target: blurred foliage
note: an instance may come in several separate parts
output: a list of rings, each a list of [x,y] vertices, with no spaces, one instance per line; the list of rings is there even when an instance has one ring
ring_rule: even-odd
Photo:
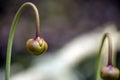
[[[91,56],[93,57],[90,57],[82,61],[82,63],[79,63],[77,67],[75,67],[75,70],[79,78],[80,80],[81,78],[81,73],[83,75],[85,80],[93,80],[95,76],[94,77],[95,72],[96,60],[96,56]]]

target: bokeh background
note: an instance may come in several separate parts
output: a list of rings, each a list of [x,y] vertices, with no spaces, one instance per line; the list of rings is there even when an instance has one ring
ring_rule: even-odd
[[[35,19],[34,12],[29,8],[26,9],[22,14],[16,29],[12,52],[12,63],[11,76],[13,76],[12,80],[67,80],[90,80],[94,79],[95,70],[96,54],[100,44],[100,40],[104,31],[109,32],[109,31],[113,34],[114,40],[117,44],[115,48],[117,55],[115,61],[118,67],[119,67],[119,34],[120,26],[119,28],[120,20],[120,1],[118,0],[0,0],[0,80],[4,80],[4,73],[5,61],[7,44],[10,27],[15,14],[20,6],[25,2],[29,1],[34,3],[37,7],[39,11],[40,15],[40,36],[44,38],[48,43],[49,47],[48,51],[44,54],[40,56],[34,56],[30,54],[27,51],[25,46],[26,40],[30,38],[35,36]],[[81,48],[80,51],[84,50],[83,51],[84,54],[86,53],[86,55],[78,54],[79,48]],[[81,60],[80,57],[74,57],[73,58],[74,54],[78,56],[81,56]],[[35,71],[35,68],[38,72],[40,69],[40,73]],[[82,46],[78,46],[76,49],[76,45],[80,45]],[[82,55],[86,58],[82,59]],[[70,69],[66,70],[69,66]],[[69,64],[67,66],[67,60]],[[38,74],[35,77],[34,74]],[[63,67],[64,65],[68,67]],[[62,55],[62,59],[61,61],[61,57]],[[73,52],[76,51],[75,53]],[[32,74],[27,74],[30,73]],[[38,78],[33,78],[36,77]]]

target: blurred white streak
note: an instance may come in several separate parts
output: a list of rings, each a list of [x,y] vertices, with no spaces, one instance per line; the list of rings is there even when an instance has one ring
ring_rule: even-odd
[[[107,25],[107,28],[102,30],[95,30],[89,33],[82,35],[81,36],[74,39],[67,44],[61,49],[57,51],[52,55],[45,56],[41,59],[36,60],[35,62],[37,62],[36,64],[34,63],[32,67],[25,71],[20,72],[20,73],[15,75],[11,77],[11,80],[79,80],[72,70],[73,67],[77,65],[77,64],[81,62],[86,58],[90,56],[96,55],[94,54],[97,53],[101,42],[102,37],[104,33],[104,32],[108,32],[112,34],[113,44],[114,51],[113,49],[114,53],[116,48],[115,46],[118,44],[117,41],[119,33],[116,31],[115,26],[110,24],[111,25]],[[84,80],[84,77],[81,73],[81,80]],[[107,47],[104,48],[107,49]]]

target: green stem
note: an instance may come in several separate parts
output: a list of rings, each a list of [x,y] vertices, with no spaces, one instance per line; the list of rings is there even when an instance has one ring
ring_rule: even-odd
[[[112,65],[112,40],[109,33],[105,33],[102,40],[99,50],[97,58],[96,69],[95,80],[98,80],[99,79],[100,67],[101,62],[100,64],[101,58],[101,54],[104,43],[106,38],[108,38],[108,54],[109,52],[108,57],[108,65]]]
[[[39,18],[39,14],[37,9],[35,5],[34,4],[30,2],[27,2],[23,4],[19,9],[16,14],[12,23],[9,36],[8,41],[7,49],[6,60],[6,69],[5,76],[5,80],[9,80],[10,76],[10,72],[11,58],[12,46],[13,42],[14,34],[16,27],[17,24],[21,14],[26,7],[30,7],[34,10],[36,17],[36,37],[35,38],[39,36],[39,31],[40,23],[38,22],[40,22]]]

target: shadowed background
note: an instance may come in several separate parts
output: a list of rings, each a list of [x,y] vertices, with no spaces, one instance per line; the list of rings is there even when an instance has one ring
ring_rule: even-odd
[[[119,31],[120,27],[119,28],[120,14],[120,1],[118,0],[23,0],[0,0],[0,65],[1,69],[4,69],[5,63],[6,50],[8,37],[9,32],[12,21],[14,16],[18,9],[24,2],[29,1],[34,3],[37,7],[39,11],[40,15],[41,24],[40,31],[40,35],[48,42],[49,46],[48,52],[43,55],[51,54],[55,54],[53,53],[58,50],[74,38],[90,32],[96,29],[100,30],[106,26],[104,25],[110,24],[114,24],[117,30]],[[21,64],[20,68],[16,69],[15,73],[25,69],[31,66],[31,64],[32,60],[36,58],[36,57],[29,54],[28,53],[25,47],[25,44],[26,40],[30,38],[35,36],[35,18],[34,14],[30,8],[27,8],[22,14],[16,29],[14,41],[13,46],[12,59],[12,63],[16,63]],[[81,63],[80,65],[82,64],[82,66],[88,63],[89,60],[85,60],[85,62]],[[90,77],[94,75],[92,73],[91,76],[89,76],[85,79],[90,79],[92,78]],[[77,68],[78,72],[78,77],[79,75],[79,68]],[[94,58],[92,58],[91,61],[94,61]]]

